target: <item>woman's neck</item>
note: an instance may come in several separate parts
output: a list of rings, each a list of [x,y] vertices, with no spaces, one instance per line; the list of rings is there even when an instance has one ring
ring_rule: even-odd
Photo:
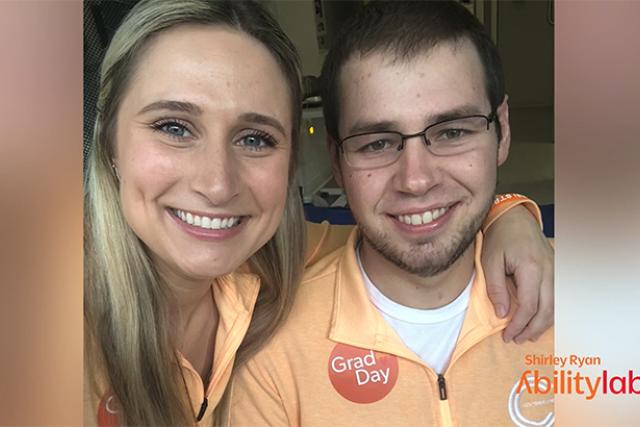
[[[192,310],[188,312],[182,311],[178,316],[176,321],[177,329],[177,341],[178,349],[200,375],[206,388],[212,369],[215,346],[215,341],[218,323],[218,312],[213,297],[211,286],[208,291],[202,298],[200,304],[194,305]]]
[[[213,294],[213,285],[216,279],[195,280],[178,275],[170,269],[166,268],[160,263],[156,263],[158,271],[171,294],[172,305],[170,309],[171,323],[173,327],[173,337],[178,350],[191,364],[200,375],[206,388],[212,368],[216,334],[218,323],[218,313]]]

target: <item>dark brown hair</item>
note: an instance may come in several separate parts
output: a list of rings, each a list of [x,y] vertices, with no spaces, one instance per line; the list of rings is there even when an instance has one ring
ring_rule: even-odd
[[[377,52],[388,53],[393,60],[409,60],[443,42],[458,42],[466,39],[472,42],[478,52],[484,69],[485,87],[492,110],[495,111],[504,99],[505,93],[502,63],[495,45],[480,22],[463,6],[453,1],[371,1],[342,27],[325,59],[321,77],[322,87],[323,110],[328,134],[335,140],[339,140],[340,94],[339,80],[342,67],[354,54],[365,55]]]

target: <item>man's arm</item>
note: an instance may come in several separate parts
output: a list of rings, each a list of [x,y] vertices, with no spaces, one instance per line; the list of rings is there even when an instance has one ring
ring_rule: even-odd
[[[483,226],[485,233],[482,261],[484,266],[488,292],[498,316],[503,318],[510,309],[510,300],[505,275],[511,276],[515,282],[518,307],[511,321],[502,334],[506,343],[515,337],[516,344],[530,340],[534,341],[554,323],[554,251],[541,231],[541,218],[539,210],[533,201],[519,195],[499,195]]]
[[[513,194],[497,195],[482,227],[485,234],[483,253],[483,261],[488,291],[497,315],[502,318],[509,312],[510,304],[508,288],[505,279],[510,275],[516,284],[519,306],[504,333],[505,342],[515,338],[517,343],[532,339],[536,339],[553,324],[554,310],[553,276],[554,272],[553,251],[546,241],[541,230],[541,214],[535,202],[524,196]],[[307,251],[305,259],[307,268],[326,255],[345,244],[352,227],[326,224],[316,224],[307,222]]]

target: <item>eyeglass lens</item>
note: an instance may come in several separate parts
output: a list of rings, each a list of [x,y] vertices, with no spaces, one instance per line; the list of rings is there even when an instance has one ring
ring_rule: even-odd
[[[460,154],[474,148],[475,143],[482,140],[481,136],[489,127],[490,120],[483,116],[474,116],[438,123],[428,127],[425,131],[410,135],[404,135],[398,132],[382,132],[362,134],[346,138],[343,142],[343,149],[347,161],[352,167],[367,168],[383,167],[397,161],[408,139],[421,136],[432,154],[440,156],[446,156]]]

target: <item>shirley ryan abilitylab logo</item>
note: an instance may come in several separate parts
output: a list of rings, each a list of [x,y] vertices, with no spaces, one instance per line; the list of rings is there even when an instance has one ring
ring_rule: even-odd
[[[526,355],[525,360],[525,365],[532,366],[555,366],[552,376],[541,374],[539,369],[534,368],[525,370],[518,381],[517,388],[518,393],[524,390],[529,393],[538,395],[559,394],[575,394],[583,396],[587,400],[591,400],[598,395],[640,394],[640,375],[636,375],[632,369],[622,373],[613,373],[605,369],[598,374],[583,375],[578,369],[585,367],[601,366],[601,358],[592,356],[582,357],[573,354],[569,356],[537,355]]]

